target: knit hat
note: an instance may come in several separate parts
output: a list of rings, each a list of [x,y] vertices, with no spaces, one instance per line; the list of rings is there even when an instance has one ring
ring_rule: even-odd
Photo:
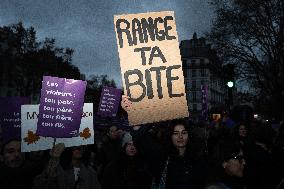
[[[128,142],[132,141],[132,137],[130,133],[128,132],[127,132],[123,135],[122,142],[122,147],[124,147]]]

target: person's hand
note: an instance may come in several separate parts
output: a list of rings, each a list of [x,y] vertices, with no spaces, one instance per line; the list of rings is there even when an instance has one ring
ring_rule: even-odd
[[[138,130],[142,127],[140,125],[136,125],[132,127],[134,131],[135,130]]]
[[[56,168],[59,164],[59,160],[61,155],[65,148],[65,145],[63,143],[59,143],[57,144],[50,150],[50,154],[51,158],[49,161],[47,168],[47,176],[50,177],[56,177],[57,173],[56,175]]]
[[[122,99],[121,104],[122,108],[126,111],[129,111],[130,110],[132,106],[132,102],[130,101],[128,96],[124,95],[122,95]],[[134,128],[132,129],[136,130],[139,130],[141,126],[137,125],[132,127]]]
[[[125,95],[122,96],[121,104],[122,108],[126,111],[129,111],[131,109],[132,103],[129,99],[129,97]]]
[[[59,158],[64,150],[65,148],[65,147],[64,143],[59,143],[55,145],[50,152],[50,156],[53,158]]]

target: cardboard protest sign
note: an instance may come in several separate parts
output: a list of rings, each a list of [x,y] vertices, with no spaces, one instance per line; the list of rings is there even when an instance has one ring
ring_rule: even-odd
[[[80,135],[78,131],[80,126],[82,112],[83,112],[84,97],[86,86],[86,81],[77,80],[61,78],[47,76],[43,76],[41,95],[39,111],[39,115],[37,131],[36,133],[41,136],[51,137],[58,138],[66,138]]]
[[[103,117],[115,117],[120,103],[121,95],[121,89],[117,89],[112,87],[103,87],[102,91],[101,96],[100,102],[97,114]]]
[[[12,139],[20,140],[21,136],[21,105],[30,103],[30,99],[27,97],[1,97],[0,100],[0,126],[2,129],[2,137],[4,142],[6,142]]]
[[[54,139],[51,137],[43,137],[36,134],[38,118],[39,114],[39,105],[23,105],[21,109],[21,118],[22,122],[21,133],[21,151],[24,152],[36,151],[50,149],[53,147],[53,143]],[[85,103],[83,108],[83,112],[79,132],[79,136],[71,138],[57,138],[55,143],[64,143],[66,148],[67,147],[85,145],[90,144],[94,144],[94,140],[93,117],[93,103]]]
[[[128,114],[129,121],[131,125],[135,125],[179,118],[188,117],[188,109],[187,105],[181,59],[177,32],[175,23],[174,12],[168,11],[156,12],[136,14],[120,15],[114,15],[114,22],[122,76],[124,92],[129,97],[133,104]]]

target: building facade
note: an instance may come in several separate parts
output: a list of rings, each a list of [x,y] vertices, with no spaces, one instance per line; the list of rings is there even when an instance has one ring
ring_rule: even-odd
[[[227,89],[225,85],[225,80],[222,71],[222,65],[215,52],[206,41],[204,37],[198,38],[195,32],[193,38],[189,40],[185,40],[181,41],[180,46],[181,55],[185,80],[187,99],[190,115],[193,120],[205,119],[209,120],[212,113],[216,113],[226,105],[227,97]],[[202,91],[202,86],[206,86],[206,92]]]

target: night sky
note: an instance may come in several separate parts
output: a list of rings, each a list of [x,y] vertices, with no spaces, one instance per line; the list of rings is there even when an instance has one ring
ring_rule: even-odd
[[[115,80],[119,87],[122,85],[114,27],[113,16],[121,14],[150,12],[165,11],[174,11],[177,26],[177,30],[180,40],[191,39],[193,32],[197,32],[198,36],[202,35],[205,32],[209,31],[212,20],[214,16],[213,11],[207,0],[145,0],[141,1],[135,0],[0,0],[0,26],[4,26],[17,23],[21,20],[25,27],[33,26],[37,32],[37,36],[38,40],[42,40],[47,37],[56,39],[56,45],[60,47],[69,47],[75,50],[73,58],[73,64],[79,67],[80,71],[88,77],[93,74],[99,75],[102,74],[107,74],[110,78]]]

